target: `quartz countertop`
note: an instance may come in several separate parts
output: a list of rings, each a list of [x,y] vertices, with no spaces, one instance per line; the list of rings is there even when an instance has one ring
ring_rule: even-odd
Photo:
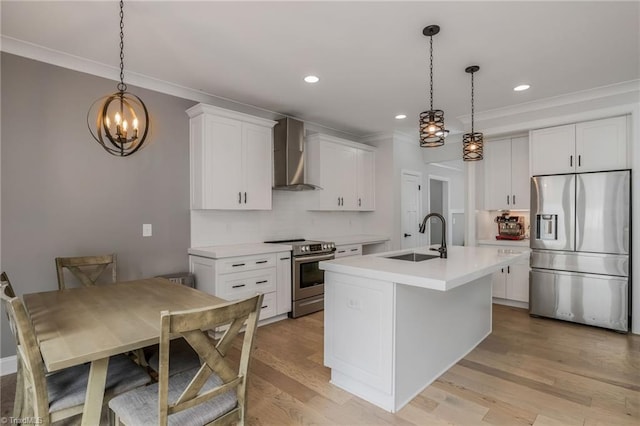
[[[322,241],[333,242],[337,245],[360,244],[366,245],[367,244],[373,244],[387,242],[390,238],[384,235],[366,234],[355,234],[353,235],[327,236],[308,238],[311,240],[317,240]]]
[[[477,243],[479,245],[486,245],[503,246],[526,247],[530,247],[530,242],[529,238],[521,240],[499,240],[495,239],[489,240],[478,240]]]
[[[291,251],[292,249],[291,245],[283,244],[261,243],[249,243],[245,244],[221,245],[202,247],[194,247],[188,249],[188,253],[192,255],[216,259],[240,256],[257,255],[261,254]]]
[[[471,247],[453,246],[448,249],[448,259],[436,258],[419,262],[415,262],[386,258],[391,256],[414,252],[426,254],[438,254],[427,247],[408,250],[401,250],[362,256],[347,257],[329,261],[320,262],[320,268],[326,271],[351,275],[409,285],[435,290],[446,291],[492,273],[501,268],[514,263],[528,256],[528,250],[512,249],[504,249],[496,247]]]

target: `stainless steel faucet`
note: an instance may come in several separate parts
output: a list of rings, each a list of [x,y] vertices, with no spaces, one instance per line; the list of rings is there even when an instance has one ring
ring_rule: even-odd
[[[426,224],[430,217],[435,217],[439,218],[442,223],[442,238],[441,245],[438,249],[432,248],[429,249],[433,251],[438,251],[440,254],[440,258],[446,259],[447,257],[446,235],[447,231],[445,218],[439,213],[428,213],[424,218],[421,225],[419,227],[419,232],[424,233],[426,228]]]

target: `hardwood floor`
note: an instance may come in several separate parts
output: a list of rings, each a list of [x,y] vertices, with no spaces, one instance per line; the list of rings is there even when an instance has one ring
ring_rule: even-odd
[[[291,320],[286,320],[259,328],[251,371],[248,406],[248,423],[254,425],[338,424],[343,425],[445,425],[529,425],[542,426],[565,425],[640,425],[640,336],[619,334],[611,331],[557,321],[529,317],[525,310],[494,304],[493,332],[486,340],[396,414],[386,412],[330,384],[330,371],[323,366],[323,312]],[[1,416],[10,414],[16,375],[1,377]]]

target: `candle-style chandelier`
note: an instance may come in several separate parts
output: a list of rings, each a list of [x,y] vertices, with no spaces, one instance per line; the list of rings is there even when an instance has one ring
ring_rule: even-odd
[[[445,138],[449,132],[444,126],[444,112],[441,110],[434,110],[433,105],[433,36],[439,33],[440,29],[439,25],[429,25],[423,29],[423,35],[430,37],[430,109],[421,113],[419,119],[420,143],[421,147],[434,147],[443,146]]]
[[[471,132],[463,134],[463,161],[477,161],[483,159],[483,133],[474,131],[474,74],[481,68],[477,65],[473,65],[466,68],[464,71],[471,74]]]
[[[149,118],[146,106],[139,97],[127,91],[127,86],[124,82],[124,25],[123,0],[120,4],[120,81],[117,87],[118,91],[95,101],[91,106],[87,115],[87,124],[93,137],[106,151],[115,156],[126,157],[141,149],[147,137],[149,129]],[[100,104],[99,108],[96,112],[96,106]],[[91,117],[96,117],[94,123]],[[95,128],[91,125],[95,123]]]

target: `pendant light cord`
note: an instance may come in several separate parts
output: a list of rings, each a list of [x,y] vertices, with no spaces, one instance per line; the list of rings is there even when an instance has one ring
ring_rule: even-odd
[[[433,36],[430,36],[430,110],[433,110]]]
[[[471,75],[471,124],[472,124],[471,131],[472,135],[474,132],[474,72],[472,72]]]
[[[123,19],[124,15],[123,10],[123,0],[121,0],[120,3],[120,82],[117,87],[120,92],[124,92],[128,89],[124,81],[124,35],[123,30],[124,26]]]

